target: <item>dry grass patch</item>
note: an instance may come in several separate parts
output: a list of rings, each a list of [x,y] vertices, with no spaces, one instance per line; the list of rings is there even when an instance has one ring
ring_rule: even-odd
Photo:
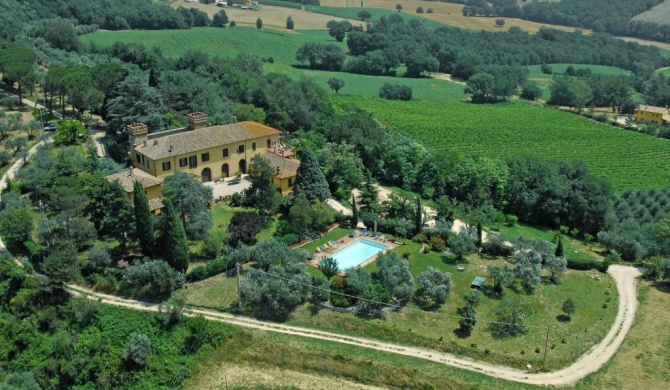
[[[226,13],[230,21],[234,21],[240,25],[248,25],[255,26],[258,17],[262,18],[264,28],[273,28],[280,29],[284,31],[291,31],[286,29],[286,21],[289,16],[295,21],[295,30],[313,30],[318,29],[325,30],[327,22],[334,19],[339,21],[343,19],[326,15],[317,14],[301,10],[281,7],[267,6],[262,6],[259,11],[246,10],[231,8],[225,8]],[[173,7],[197,8],[205,12],[211,17],[220,10],[223,9],[212,4],[209,5],[200,3],[188,3],[183,0],[179,0],[172,3]]]
[[[418,0],[403,0],[399,1],[377,0],[365,0],[363,4],[367,8],[375,8],[391,10],[395,11],[396,4],[401,4],[403,7],[403,13],[417,15],[427,19],[457,27],[476,30],[499,31],[505,31],[511,27],[518,27],[526,31],[534,32],[538,31],[540,27],[548,25],[512,18],[463,17],[462,13],[463,5],[459,4],[436,2],[429,2]],[[321,6],[338,7],[347,7],[356,8],[360,7],[360,1],[356,0],[321,0]],[[426,10],[431,7],[434,12],[430,13],[416,14],[416,8],[420,6]],[[554,25],[548,26],[565,31],[574,31],[576,28]],[[495,19],[504,19],[506,22],[503,28],[495,26]],[[370,12],[374,15],[374,11]],[[587,32],[590,30],[582,30]]]

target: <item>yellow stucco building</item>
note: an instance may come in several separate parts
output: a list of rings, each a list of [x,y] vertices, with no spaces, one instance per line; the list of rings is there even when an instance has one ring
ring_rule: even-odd
[[[670,122],[670,113],[667,108],[645,105],[641,105],[634,111],[634,120],[640,122],[650,123],[654,123],[660,126],[666,123]]]
[[[194,174],[203,182],[208,182],[247,173],[251,158],[257,155],[262,155],[270,160],[272,165],[277,170],[273,182],[284,195],[291,192],[299,161],[292,158],[294,153],[282,149],[280,145],[280,131],[253,121],[248,121],[218,126],[206,126],[207,118],[204,113],[192,113],[187,115],[189,126],[185,129],[148,134],[146,125],[136,123],[128,126],[132,162],[135,167],[154,177],[162,179],[178,171]]]
[[[105,177],[111,182],[118,181],[126,193],[131,203],[134,201],[134,183],[139,182],[144,188],[147,194],[152,212],[158,214],[163,206],[161,201],[162,195],[161,187],[163,181],[139,169],[133,168],[132,167],[127,170],[122,171]]]

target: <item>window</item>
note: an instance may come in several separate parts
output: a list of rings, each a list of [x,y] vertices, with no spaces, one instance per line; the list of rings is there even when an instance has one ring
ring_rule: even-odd
[[[268,139],[267,142],[267,147],[268,149],[271,148],[271,139]]]
[[[293,179],[289,178],[288,181],[288,187],[291,188],[293,187]]]
[[[171,170],[171,162],[167,161],[169,162],[164,162],[162,163],[162,167],[163,171],[167,171]]]
[[[201,154],[201,161],[204,162],[209,161],[209,153],[205,153]]]
[[[244,144],[240,145],[238,147],[238,154],[240,154],[244,153],[245,147],[244,149]]]
[[[141,163],[141,159],[140,154],[136,154],[136,159],[137,163]]]
[[[190,156],[189,159],[189,168],[193,168],[197,167],[197,156]]]
[[[229,156],[229,152],[228,148],[224,148],[226,149],[223,149],[223,156],[224,158]]]
[[[180,158],[179,161],[179,167],[184,167],[188,165],[188,161],[187,158]]]
[[[252,143],[252,150],[255,151],[256,149],[256,143],[254,143],[256,142]]]

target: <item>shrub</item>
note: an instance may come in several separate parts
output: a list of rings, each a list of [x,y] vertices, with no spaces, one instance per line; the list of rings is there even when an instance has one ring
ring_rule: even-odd
[[[226,258],[219,258],[209,262],[203,266],[198,267],[194,269],[186,275],[186,281],[190,283],[200,281],[205,279],[222,273],[231,268],[231,264],[229,264]]]
[[[229,23],[229,25],[231,28],[236,26],[236,22],[231,20]]]
[[[146,335],[138,333],[132,333],[131,338],[123,350],[123,358],[126,363],[132,366],[141,367],[147,366],[151,353],[151,343],[149,339]]]
[[[300,241],[300,237],[298,235],[294,234],[290,233],[292,234],[287,234],[283,236],[277,238],[277,241],[290,246],[295,244],[299,242]]]
[[[432,8],[428,8],[426,12],[426,13],[431,14],[434,12]]]
[[[156,261],[149,261],[128,267],[124,279],[124,287],[130,294],[143,298],[160,298],[170,295],[171,292],[180,287],[181,283],[178,273],[166,262],[160,260]]]
[[[567,268],[575,270],[588,270],[595,269],[602,273],[607,272],[610,263],[606,261],[605,262],[601,262],[595,259],[575,259],[567,258]]]
[[[424,11],[423,7],[420,6],[416,8],[416,13],[419,14],[423,14],[424,12]]]
[[[442,252],[446,249],[446,245],[445,240],[438,236],[434,236],[430,238],[430,245],[434,251],[438,252]]]
[[[112,261],[111,257],[108,251],[107,247],[93,247],[89,253],[88,259],[99,268],[105,268],[110,266]]]
[[[380,89],[379,93],[379,97],[384,99],[391,100],[401,100],[408,101],[412,99],[412,88],[408,86],[396,85],[384,83]]]

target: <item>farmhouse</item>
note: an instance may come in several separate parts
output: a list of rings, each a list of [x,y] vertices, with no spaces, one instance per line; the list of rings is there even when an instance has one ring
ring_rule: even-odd
[[[153,213],[158,214],[163,206],[161,199],[162,195],[161,190],[162,180],[159,179],[139,169],[133,168],[132,167],[121,172],[106,176],[106,179],[111,182],[116,181],[120,183],[127,195],[131,203],[134,201],[134,183],[138,182],[142,185],[146,192],[149,200],[149,205]]]
[[[293,152],[280,146],[280,131],[252,121],[246,121],[222,126],[206,126],[207,116],[203,113],[192,113],[187,115],[189,126],[183,129],[148,134],[147,125],[134,123],[128,126],[132,162],[135,167],[152,176],[162,179],[177,171],[187,172],[196,175],[203,183],[247,173],[251,158],[257,155],[261,155],[269,160],[276,172],[273,182],[283,195],[290,194],[299,164]]]
[[[667,108],[645,105],[641,105],[634,111],[634,120],[640,122],[651,123],[655,123],[659,125],[663,125],[665,123],[670,123],[670,113]]]

